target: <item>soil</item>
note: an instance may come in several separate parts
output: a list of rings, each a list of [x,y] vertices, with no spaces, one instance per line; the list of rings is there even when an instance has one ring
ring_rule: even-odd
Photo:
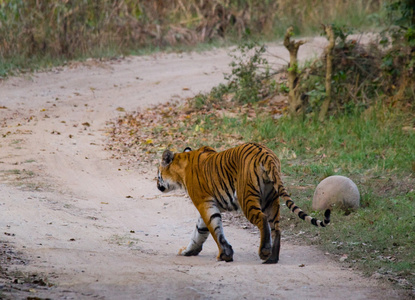
[[[235,252],[233,263],[216,262],[217,248],[211,237],[198,257],[182,257],[177,255],[179,249],[188,243],[197,218],[197,211],[184,193],[162,194],[156,188],[156,166],[134,170],[121,160],[114,160],[106,149],[106,124],[127,111],[173,99],[184,99],[211,88],[224,80],[223,72],[229,71],[227,50],[220,49],[201,53],[159,54],[102,61],[90,60],[83,63],[73,63],[48,71],[12,77],[0,83],[0,237],[1,253],[0,299],[211,299],[215,298],[230,299],[380,299],[403,298],[401,292],[373,278],[366,278],[312,246],[299,246],[283,238],[280,261],[277,265],[263,265],[257,254],[259,235],[252,227],[226,222],[225,233]],[[315,38],[300,49],[300,60],[311,58],[321,53],[325,43],[323,38]],[[270,58],[276,66],[288,60],[288,53],[280,44],[269,45]]]

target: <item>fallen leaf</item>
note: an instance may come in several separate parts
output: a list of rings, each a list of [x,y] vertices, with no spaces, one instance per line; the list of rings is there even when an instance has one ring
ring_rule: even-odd
[[[122,107],[117,107],[116,110],[121,112],[125,112],[125,109]]]
[[[106,205],[110,203],[106,202],[101,202],[101,204],[106,204]]]
[[[81,124],[84,126],[88,127],[92,126],[89,124],[91,123],[85,122]]]

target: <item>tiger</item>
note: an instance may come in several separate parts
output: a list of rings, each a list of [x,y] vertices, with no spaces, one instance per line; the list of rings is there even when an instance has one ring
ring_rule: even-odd
[[[218,153],[211,147],[205,146],[196,150],[186,147],[182,153],[174,153],[168,149],[163,152],[157,176],[157,187],[162,192],[167,192],[179,189],[185,190],[200,214],[188,245],[180,249],[179,255],[188,256],[196,256],[201,252],[204,243],[211,233],[219,250],[217,261],[232,262],[234,251],[224,235],[221,212],[241,210],[247,219],[260,230],[260,243],[258,254],[264,264],[276,264],[279,260],[281,232],[279,227],[280,217],[280,198],[284,201],[288,209],[302,219],[316,226],[325,227],[330,221],[330,209],[325,210],[323,222],[308,215],[293,202],[282,182],[280,161],[275,153],[268,148],[258,143],[247,143]]]

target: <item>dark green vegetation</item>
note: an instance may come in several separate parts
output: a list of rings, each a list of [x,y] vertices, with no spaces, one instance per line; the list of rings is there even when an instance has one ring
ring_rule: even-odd
[[[200,43],[218,45],[237,40],[246,34],[257,35],[268,39],[282,38],[287,26],[294,24],[297,33],[312,34],[317,32],[322,21],[340,25],[349,25],[361,28],[378,27],[382,22],[384,0],[362,0],[354,1],[332,0],[323,2],[315,0],[275,1],[250,0],[204,1],[197,0],[143,1],[122,0],[112,1],[73,0],[69,1],[47,0],[41,1],[27,0],[0,0],[0,76],[5,76],[11,72],[24,71],[61,64],[68,60],[92,57],[109,57],[123,55],[145,53],[149,51],[165,50],[171,47],[192,47]]]

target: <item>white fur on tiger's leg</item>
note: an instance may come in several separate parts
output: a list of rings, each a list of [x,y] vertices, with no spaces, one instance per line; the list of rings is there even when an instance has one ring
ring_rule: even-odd
[[[180,249],[178,254],[180,255],[187,256],[194,256],[198,255],[201,251],[203,246],[203,244],[207,239],[209,235],[209,231],[206,225],[201,217],[199,217],[196,227],[193,232],[192,235],[191,240],[187,247],[184,247]]]
[[[224,261],[229,262],[233,261],[233,250],[231,245],[227,241],[224,234],[223,229],[222,219],[219,208],[215,204],[209,201],[198,207],[199,212],[205,221],[210,232],[216,243],[218,247],[219,251],[217,258],[218,261]]]

